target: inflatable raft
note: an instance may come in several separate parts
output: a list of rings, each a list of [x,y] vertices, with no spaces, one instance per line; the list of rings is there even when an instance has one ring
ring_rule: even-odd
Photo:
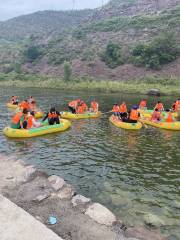
[[[139,110],[139,111],[142,116],[142,117],[149,118],[150,118],[152,114],[154,111],[155,110],[144,110],[146,111],[142,110]],[[177,118],[178,114],[177,112],[174,112],[172,113],[173,117]],[[167,112],[163,111],[162,114],[164,116],[168,115],[167,114]]]
[[[18,105],[15,105],[11,103],[8,103],[6,104],[7,108],[16,109],[18,108]]]
[[[5,127],[3,131],[4,135],[10,138],[27,138],[39,136],[52,133],[61,132],[66,130],[71,126],[71,122],[67,120],[63,119],[61,119],[60,122],[60,124],[51,125],[47,125],[37,128],[33,128],[28,130],[24,129],[14,129],[10,127]]]
[[[177,122],[168,123],[170,122],[154,122],[147,119],[144,119],[143,122],[144,123],[148,125],[150,125],[154,127],[168,130],[180,131],[180,122],[176,121]]]
[[[109,121],[117,127],[129,130],[138,130],[142,128],[142,123],[138,122],[139,123],[129,123],[123,122],[118,119],[116,119],[118,118],[112,115],[109,119]]]
[[[90,113],[92,112],[88,113],[88,112],[81,114],[73,114],[69,112],[61,112],[61,117],[67,119],[84,119],[93,118],[97,118],[101,116],[101,112],[99,110],[98,112],[94,112]]]

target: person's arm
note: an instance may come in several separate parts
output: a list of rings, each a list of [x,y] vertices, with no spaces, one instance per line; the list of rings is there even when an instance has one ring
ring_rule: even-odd
[[[48,112],[42,120],[43,123],[48,117]]]

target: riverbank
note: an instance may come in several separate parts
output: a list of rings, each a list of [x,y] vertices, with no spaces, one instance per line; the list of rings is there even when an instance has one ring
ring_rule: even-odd
[[[158,89],[162,95],[178,95],[180,90],[180,78],[173,78],[169,79],[163,78],[151,77],[144,79],[140,79],[125,81],[98,80],[87,78],[72,79],[71,81],[65,81],[61,79],[49,76],[44,76],[28,74],[4,74],[0,73],[0,86],[7,87],[27,87],[48,88],[66,90],[76,90],[74,91],[81,90],[102,92],[111,93],[119,93],[117,92],[126,93],[141,94],[146,95],[152,89]]]
[[[45,173],[37,169],[33,166],[27,166],[26,164],[12,156],[9,157],[0,155],[0,159],[1,163],[0,168],[0,176],[1,180],[0,185],[0,193],[9,199],[48,227],[65,240],[135,240],[140,239],[145,240],[165,240],[166,238],[160,235],[159,231],[150,230],[142,226],[126,228],[126,227],[120,219],[117,219],[115,215],[99,203],[92,203],[91,200],[76,193],[75,189],[61,178],[57,176],[49,176]],[[58,222],[54,225],[49,225],[48,220],[50,216],[55,216]]]

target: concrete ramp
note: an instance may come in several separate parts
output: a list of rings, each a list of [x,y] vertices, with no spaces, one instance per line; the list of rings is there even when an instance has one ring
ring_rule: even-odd
[[[1,195],[0,196],[0,239],[3,240],[64,240],[61,238],[36,219],[22,209]]]

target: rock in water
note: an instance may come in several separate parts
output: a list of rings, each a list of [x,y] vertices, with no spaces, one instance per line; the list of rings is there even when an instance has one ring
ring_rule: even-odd
[[[160,96],[161,94],[160,90],[156,89],[151,89],[148,91],[148,95],[156,96]]]
[[[153,214],[149,213],[144,216],[144,220],[145,224],[153,227],[159,228],[159,227],[164,225],[165,224],[164,221],[157,216]]]
[[[80,205],[86,204],[90,202],[90,199],[85,197],[81,195],[77,195],[73,197],[72,201],[71,201],[74,207]]]
[[[61,178],[55,175],[53,175],[48,178],[48,179],[53,189],[56,191],[60,190],[64,185],[65,183],[64,179]]]
[[[89,207],[85,213],[87,215],[94,220],[99,223],[107,226],[112,226],[113,224],[116,220],[116,219],[115,215],[102,205],[98,203],[95,203],[90,206]]]

